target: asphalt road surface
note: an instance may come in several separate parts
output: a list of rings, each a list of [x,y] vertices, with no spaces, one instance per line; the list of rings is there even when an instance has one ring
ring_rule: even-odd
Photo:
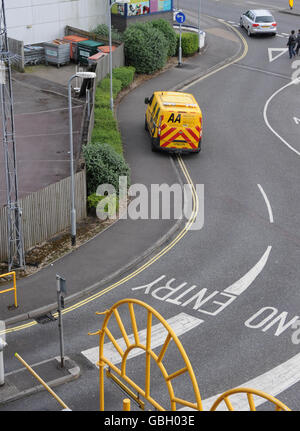
[[[97,347],[98,337],[87,334],[100,328],[104,316],[96,316],[95,312],[105,310],[121,299],[132,298],[145,301],[174,325],[192,364],[205,408],[210,408],[217,395],[233,387],[247,386],[263,390],[275,396],[294,410],[299,410],[300,389],[299,344],[293,343],[293,326],[299,316],[299,262],[300,258],[299,215],[300,190],[298,185],[300,148],[299,141],[299,85],[291,83],[292,75],[300,66],[289,60],[287,53],[270,63],[267,48],[286,48],[286,34],[299,27],[299,17],[279,13],[282,2],[265,0],[263,5],[274,11],[280,36],[248,38],[246,32],[238,26],[240,12],[258,5],[254,2],[206,0],[201,2],[201,23],[208,36],[206,59],[215,68],[185,89],[195,95],[204,113],[204,130],[203,151],[198,155],[174,158],[185,183],[189,177],[194,185],[204,184],[204,194],[198,197],[199,211],[204,210],[204,226],[200,229],[187,231],[158,259],[137,276],[131,276],[127,282],[75,307],[64,315],[66,353],[82,367],[81,379],[57,388],[57,394],[74,410],[95,410],[99,409],[98,392],[98,375],[91,349]],[[15,360],[9,359],[15,350],[31,364],[58,355],[57,323],[24,327],[7,335],[6,372],[19,368]],[[138,132],[138,140],[147,153],[148,167],[164,154],[151,154],[148,135],[142,133],[143,113],[139,90],[127,96],[117,111],[123,136],[129,133],[126,123],[130,109],[136,109],[141,126]],[[0,410],[58,410],[57,403],[45,392],[3,406]],[[157,367],[151,366],[151,395],[169,409],[170,404],[167,391]],[[105,410],[121,410],[123,395],[106,380],[105,387]],[[141,356],[128,359],[127,372],[142,386],[144,381],[145,363]],[[193,401],[193,390],[184,374],[173,381],[178,397]],[[168,349],[165,357],[169,374],[183,367],[182,360],[173,343]],[[184,9],[190,22],[197,24],[197,1],[184,1]],[[147,328],[147,314],[135,307],[140,330]],[[128,334],[133,333],[127,309],[122,309],[120,313]],[[159,331],[157,340],[158,354],[165,340]],[[137,141],[126,142],[127,152],[134,151]],[[259,411],[273,408],[268,403],[258,403]],[[111,330],[117,340],[121,336],[114,323]],[[236,401],[240,409],[245,407],[244,401]],[[219,44],[210,44],[217,35]],[[138,164],[137,170],[145,168]]]

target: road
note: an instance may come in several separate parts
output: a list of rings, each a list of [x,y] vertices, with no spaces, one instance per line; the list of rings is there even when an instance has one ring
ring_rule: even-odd
[[[81,367],[82,375],[79,380],[57,388],[57,394],[74,410],[98,410],[98,372],[86,350],[97,347],[98,337],[86,335],[100,328],[103,317],[94,315],[98,311],[103,311],[122,298],[139,299],[154,307],[165,319],[172,319],[179,325],[182,319],[189,319],[190,325],[179,337],[191,361],[205,406],[227,389],[248,385],[268,391],[294,410],[299,410],[300,388],[299,345],[292,343],[293,325],[300,315],[298,302],[300,245],[299,228],[300,192],[298,184],[299,174],[299,86],[290,82],[295,69],[287,54],[269,62],[268,48],[284,48],[287,42],[284,34],[299,26],[297,17],[279,13],[282,2],[264,0],[264,5],[274,11],[281,36],[248,38],[245,31],[238,27],[240,11],[255,6],[252,2],[206,0],[201,2],[202,24],[208,35],[208,49],[206,53],[206,66],[210,63],[213,69],[185,89],[195,94],[204,114],[204,132],[203,151],[198,155],[174,158],[184,183],[190,178],[194,184],[204,184],[204,195],[199,198],[199,210],[204,207],[204,224],[201,230],[188,230],[157,259],[124,283],[73,309],[64,316],[66,351]],[[8,347],[6,351],[9,358],[15,350],[31,364],[58,354],[58,339],[56,323],[21,328],[7,335]],[[127,141],[132,131],[128,126],[129,113],[133,108],[139,112],[137,120],[143,125],[143,97],[155,88],[155,79],[128,95],[119,108],[118,117],[127,152],[136,151],[137,141],[141,144],[137,152],[147,152],[148,167],[164,155],[150,152],[149,140],[142,128],[138,129],[135,141]],[[58,410],[57,404],[48,394],[42,393],[3,406],[0,410]],[[167,392],[157,368],[151,367],[151,393],[158,401],[169,405]],[[120,410],[123,396],[106,380],[105,389],[106,410]],[[144,362],[140,356],[128,360],[127,373],[143,384]],[[182,367],[182,361],[172,344],[165,355],[170,374]],[[182,399],[192,399],[192,387],[184,382],[184,375],[173,382]],[[191,22],[197,24],[197,1],[186,0],[183,8]],[[121,312],[125,327],[130,335],[130,319],[125,310]],[[141,330],[147,327],[146,315],[137,311]],[[6,370],[11,371],[19,367],[14,360],[7,359]],[[262,411],[271,408],[267,402],[257,408]],[[114,325],[112,331],[117,339],[121,336]],[[144,166],[139,165],[133,175],[138,175]],[[220,47],[211,43],[217,35]]]

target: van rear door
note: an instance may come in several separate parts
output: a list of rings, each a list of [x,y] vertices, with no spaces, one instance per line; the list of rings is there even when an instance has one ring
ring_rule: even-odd
[[[199,113],[186,112],[182,111],[166,112],[161,121],[160,134],[160,146],[166,149],[168,148],[176,149],[197,150],[201,136],[201,122]]]

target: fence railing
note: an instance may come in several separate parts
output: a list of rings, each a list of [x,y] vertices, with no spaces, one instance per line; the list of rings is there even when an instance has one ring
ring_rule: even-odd
[[[52,184],[37,192],[28,195],[19,201],[22,212],[22,223],[25,251],[36,245],[48,239],[67,228],[70,224],[70,197],[71,177],[67,177],[59,182]],[[75,202],[77,217],[78,221],[86,217],[86,175],[84,170],[75,174]],[[0,260],[4,261],[8,258],[7,245],[7,210],[5,206],[0,209]]]
[[[13,271],[8,273],[2,274],[1,273],[0,278],[5,278],[11,276],[12,276],[13,286],[12,288],[8,288],[4,290],[0,291],[0,294],[6,293],[12,291],[14,291],[14,305],[16,309],[18,307],[17,296],[16,279],[16,275],[15,271]]]

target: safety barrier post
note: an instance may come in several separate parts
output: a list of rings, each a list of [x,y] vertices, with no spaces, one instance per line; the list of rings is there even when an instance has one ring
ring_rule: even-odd
[[[124,399],[123,402],[123,411],[130,411],[130,399],[126,398],[128,399]]]
[[[70,411],[70,410],[68,407],[54,391],[48,386],[46,382],[44,382],[41,378],[16,352],[15,355],[15,356],[28,370],[42,385],[56,400],[65,410]]]
[[[0,275],[0,278],[4,278],[8,276],[12,276],[13,278],[13,287],[11,288],[0,291],[0,294],[5,293],[10,291],[14,291],[14,307],[17,308],[18,308],[17,297],[16,279],[16,272],[14,271],[8,273]]]

